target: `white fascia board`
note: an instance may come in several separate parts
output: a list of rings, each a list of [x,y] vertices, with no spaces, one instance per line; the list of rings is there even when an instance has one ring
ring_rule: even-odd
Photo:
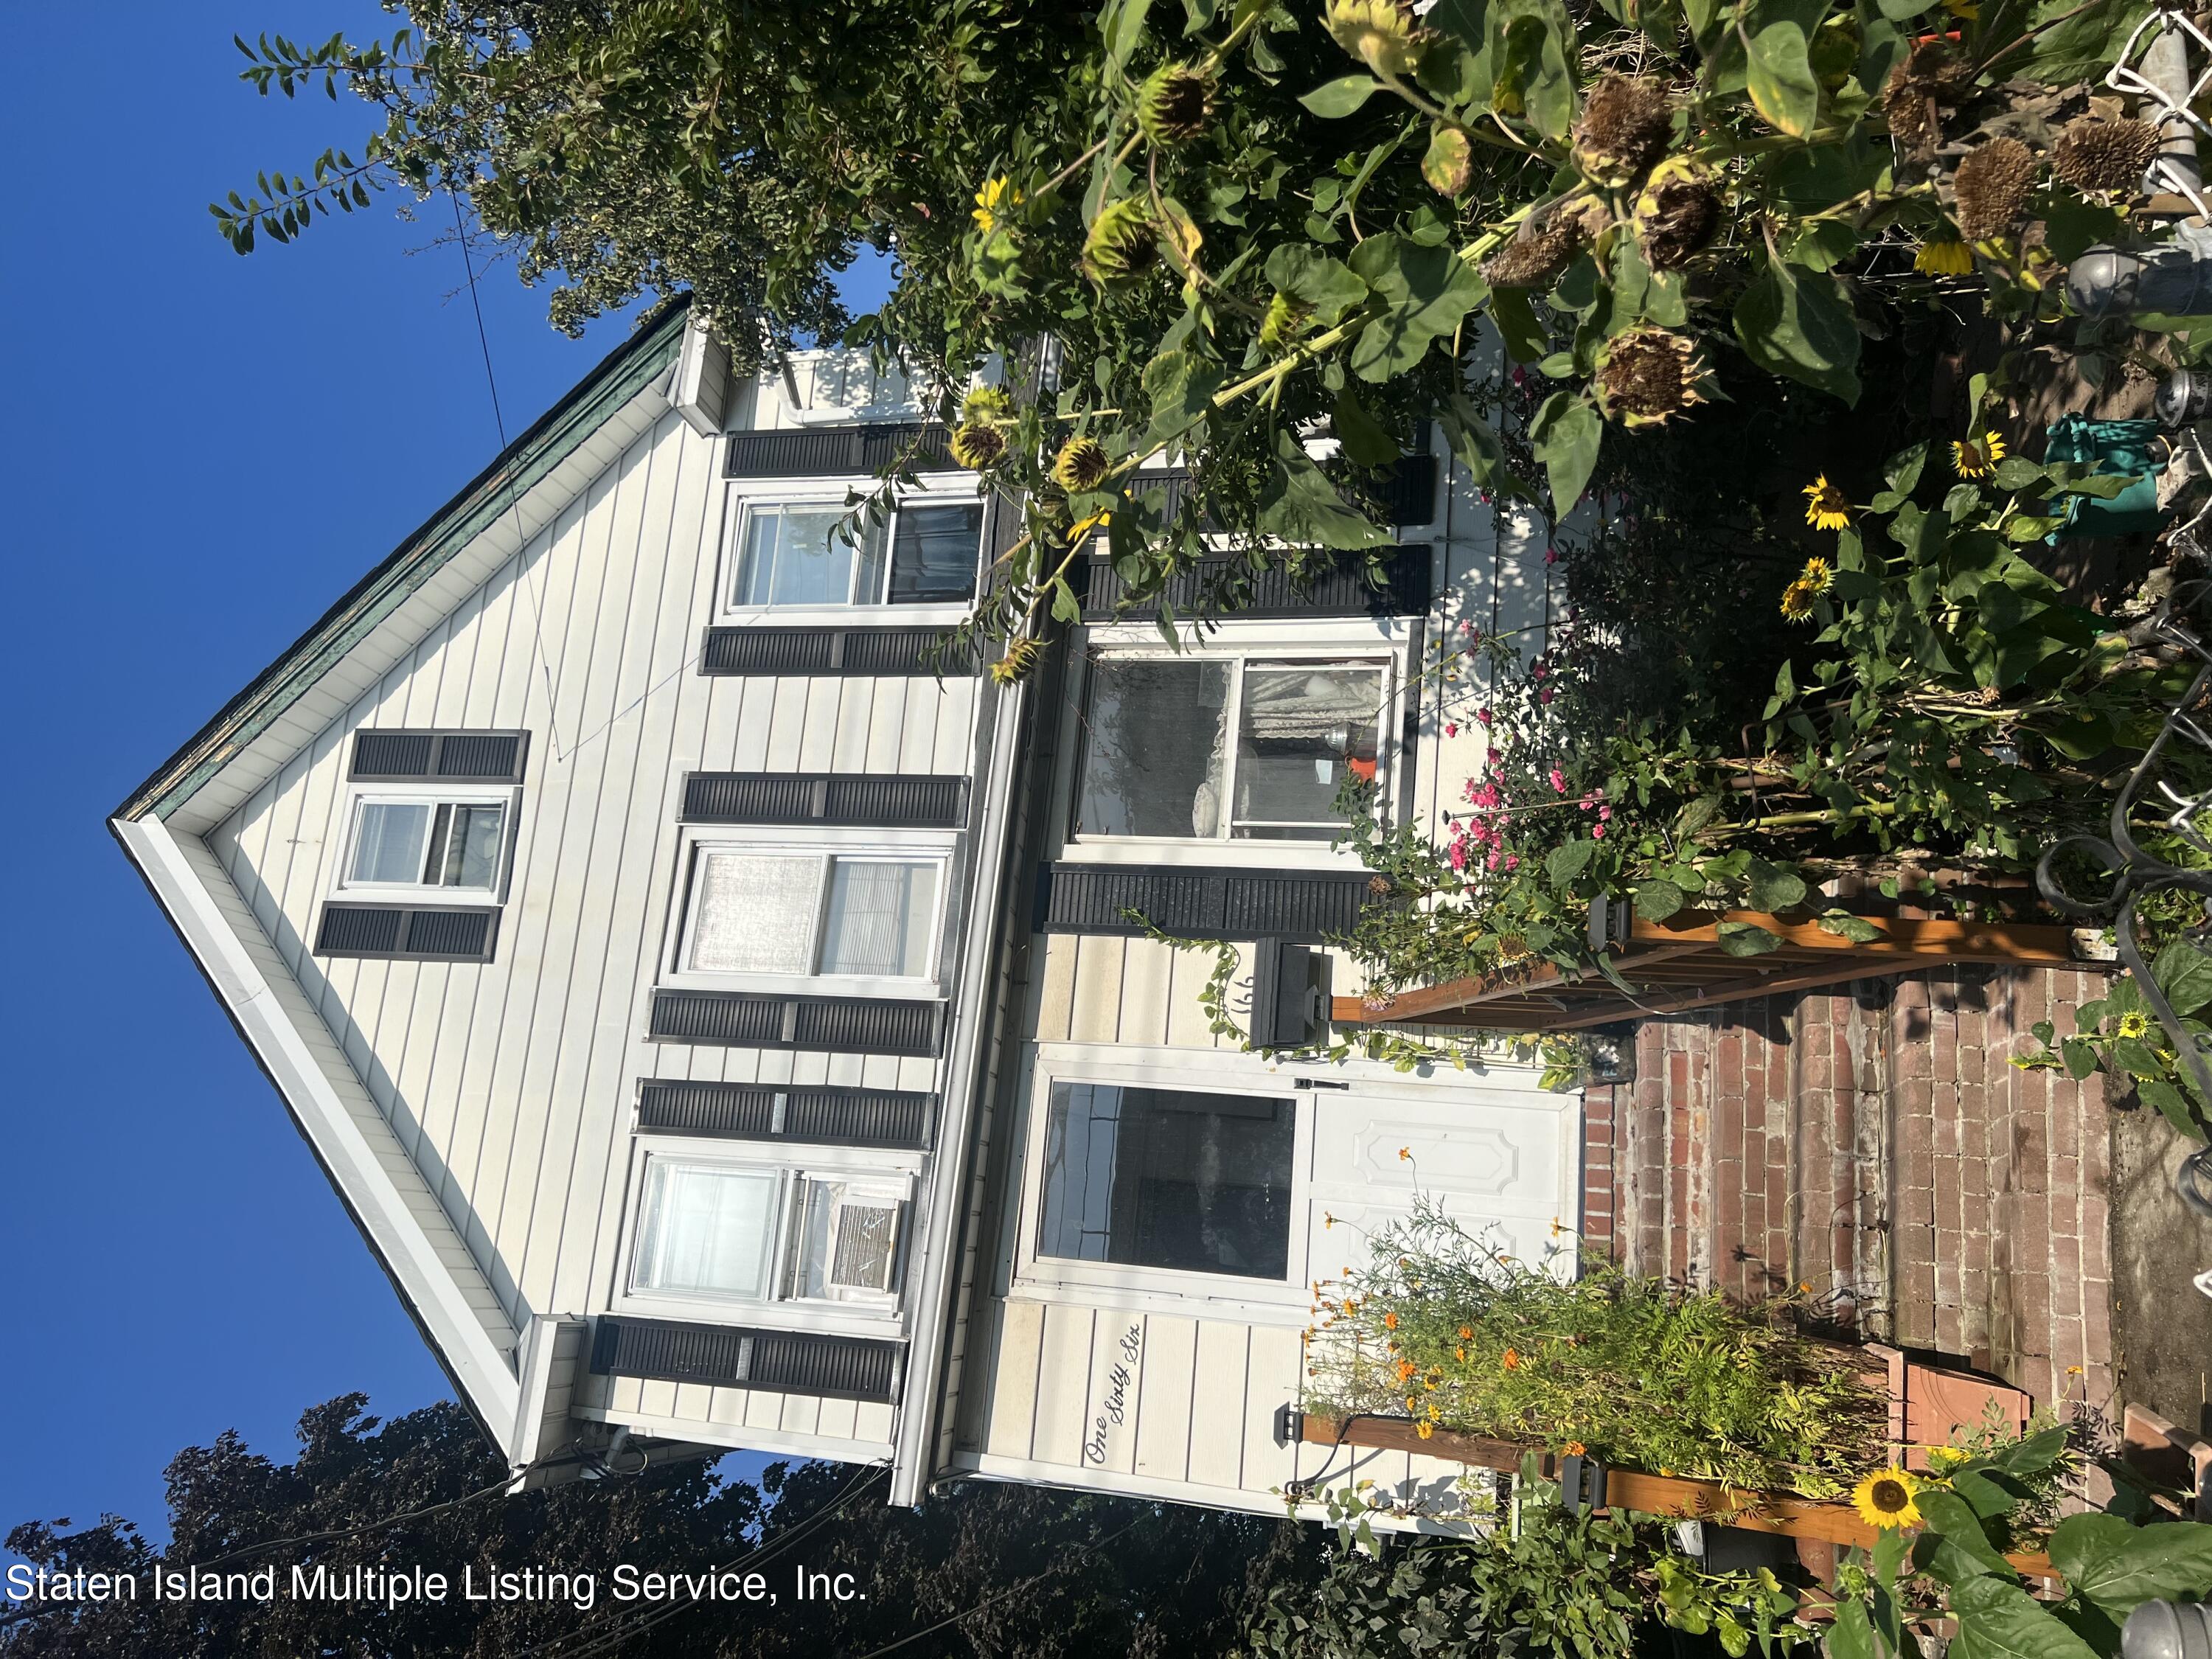
[[[291,1113],[471,1407],[502,1449],[515,1443],[520,1393],[511,1331],[502,1346],[437,1249],[463,1243],[440,1210],[434,1223],[410,1206],[372,1138],[377,1127],[398,1147],[381,1115],[370,1109],[371,1126],[356,1117],[246,944],[234,930],[179,836],[151,813],[138,818],[111,820],[113,831],[142,873]]]
[[[938,1133],[938,1149],[929,1176],[927,1222],[919,1255],[922,1269],[904,1374],[888,1501],[894,1505],[918,1506],[932,1476],[936,1425],[945,1407],[944,1383],[951,1304],[960,1267],[959,1242],[967,1209],[963,1200],[983,1048],[992,1018],[997,919],[1004,895],[1012,818],[1018,740],[1028,685],[1018,681],[997,696],[988,769],[981,784],[985,810],[970,879],[960,980],[950,1041],[951,1059]]]

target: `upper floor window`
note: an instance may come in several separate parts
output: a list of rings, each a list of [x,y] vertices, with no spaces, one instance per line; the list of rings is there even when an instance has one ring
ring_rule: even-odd
[[[980,502],[901,502],[888,525],[853,526],[842,502],[742,501],[727,599],[732,609],[968,604],[974,595],[984,511]]]
[[[675,967],[678,975],[732,978],[763,988],[806,989],[799,981],[834,979],[849,982],[846,988],[907,995],[934,993],[944,859],[935,852],[915,854],[848,844],[821,848],[700,841],[692,845]]]
[[[1170,655],[1157,652],[1102,650],[1091,655],[1075,804],[1077,836],[1329,842],[1346,821],[1338,799],[1346,781],[1376,782],[1391,694],[1389,663],[1383,659]]]
[[[634,1294],[669,1297],[768,1302],[794,1300],[884,1305],[895,1300],[900,1235],[912,1178],[905,1173],[841,1169],[797,1170],[654,1153],[647,1156],[629,1290]]]
[[[356,793],[340,884],[344,889],[437,890],[456,897],[493,894],[500,885],[511,815],[511,799],[494,795],[448,796],[377,792]]]

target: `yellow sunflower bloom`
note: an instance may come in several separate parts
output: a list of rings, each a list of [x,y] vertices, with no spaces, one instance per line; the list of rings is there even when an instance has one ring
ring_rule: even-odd
[[[1932,1475],[1940,1478],[1969,1461],[1969,1454],[1958,1448],[1946,1445],[1930,1447],[1927,1453]]]
[[[1819,591],[1802,580],[1792,581],[1784,591],[1779,607],[1782,615],[1786,621],[1797,623],[1810,619],[1814,613],[1814,602]]]
[[[1893,1468],[1872,1473],[1859,1483],[1852,1495],[1852,1503],[1859,1516],[1870,1526],[1881,1530],[1920,1526],[1923,1521],[1915,1498],[1920,1482],[1913,1474],[1901,1468]]]
[[[1009,179],[1002,176],[988,181],[975,195],[975,206],[970,215],[979,230],[988,236],[996,228],[1001,211],[1020,204],[1024,198],[1021,192],[1012,187]]]
[[[1796,580],[1816,592],[1826,592],[1832,585],[1834,578],[1833,568],[1826,559],[1816,556],[1808,559]]]
[[[1964,241],[1947,237],[1921,243],[1915,252],[1913,268],[1917,273],[1935,276],[1955,276],[1970,274],[1974,267],[1972,249]]]
[[[1952,442],[1951,447],[1955,469],[1962,477],[1978,479],[1989,476],[2007,454],[2002,440],[1995,434],[1984,433],[1966,441]]]
[[[1829,482],[1823,474],[1817,477],[1814,483],[1804,488],[1802,493],[1809,499],[1805,516],[1808,524],[1822,530],[1840,530],[1848,527],[1850,502],[1842,490]]]
[[[1109,510],[1090,514],[1072,526],[1067,534],[1067,541],[1070,547],[1079,544],[1088,537],[1110,526],[1112,514]]]
[[[2139,1012],[2131,1012],[2120,1016],[2117,1027],[2117,1036],[2124,1038],[2140,1038],[2148,1035],[2149,1029],[2148,1017]]]
[[[1433,1427],[1431,1422],[1425,1420],[1417,1421],[1415,1427],[1417,1434],[1422,1440],[1428,1440],[1433,1433]]]

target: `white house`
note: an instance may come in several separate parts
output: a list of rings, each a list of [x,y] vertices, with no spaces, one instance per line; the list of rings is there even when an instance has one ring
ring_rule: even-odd
[[[1237,616],[1178,653],[1145,621],[1115,621],[1111,567],[1093,570],[1088,608],[1043,674],[1005,692],[939,644],[1019,517],[953,465],[901,381],[831,351],[747,386],[678,306],[646,326],[353,590],[118,809],[112,826],[267,1073],[466,1404],[527,1481],[573,1475],[611,1438],[890,1463],[896,1502],[960,1476],[1025,1480],[1257,1509],[1318,1460],[1273,1439],[1276,1408],[1298,1398],[1310,1282],[1334,1275],[1369,1223],[1407,1206],[1410,1177],[1530,1248],[1580,1202],[1576,1104],[1509,1065],[1474,1076],[1405,1077],[1378,1066],[1276,1065],[1217,1031],[1195,998],[1213,963],[1144,931],[1237,943],[1237,1018],[1275,1036],[1306,1028],[1321,975],[1357,990],[1322,940],[1349,927],[1369,878],[1329,842],[1345,772],[1374,778],[1391,811],[1432,825],[1468,772],[1475,738],[1447,736],[1423,652],[1462,615],[1493,629],[1544,622],[1543,550],[1429,457],[1401,469],[1391,581],[1261,582]],[[834,527],[896,455],[921,481],[851,544]],[[1378,1453],[1360,1471],[1389,1484],[1441,1479],[1445,1467]]]

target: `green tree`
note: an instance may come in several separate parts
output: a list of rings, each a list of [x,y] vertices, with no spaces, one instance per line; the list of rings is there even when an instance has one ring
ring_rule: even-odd
[[[1224,1652],[1236,1643],[1259,1587],[1309,1577],[1317,1559],[1310,1537],[1287,1522],[989,1483],[954,1486],[915,1512],[884,1505],[879,1472],[833,1464],[770,1465],[757,1483],[727,1479],[698,1459],[513,1497],[503,1492],[503,1467],[459,1407],[442,1403],[380,1423],[356,1394],[314,1407],[301,1419],[299,1454],[287,1464],[252,1453],[233,1432],[179,1454],[167,1470],[171,1542],[159,1549],[119,1516],[72,1530],[67,1522],[22,1523],[7,1534],[6,1547],[38,1567],[139,1575],[136,1601],[31,1604],[0,1616],[0,1655],[8,1659],[234,1659],[332,1656],[668,1656],[857,1654],[943,1626],[901,1650],[914,1655],[1165,1656]],[[478,1582],[524,1567],[596,1574],[599,1599],[587,1613],[563,1601],[356,1603],[295,1600],[282,1593],[294,1566],[475,1572]],[[648,1571],[690,1571],[742,1559],[782,1595],[777,1607],[614,1603],[609,1574],[620,1562]],[[151,1571],[220,1563],[219,1572],[275,1567],[280,1593],[270,1601],[152,1601]],[[792,1605],[793,1575],[801,1563],[816,1573],[851,1573],[866,1599]]]

